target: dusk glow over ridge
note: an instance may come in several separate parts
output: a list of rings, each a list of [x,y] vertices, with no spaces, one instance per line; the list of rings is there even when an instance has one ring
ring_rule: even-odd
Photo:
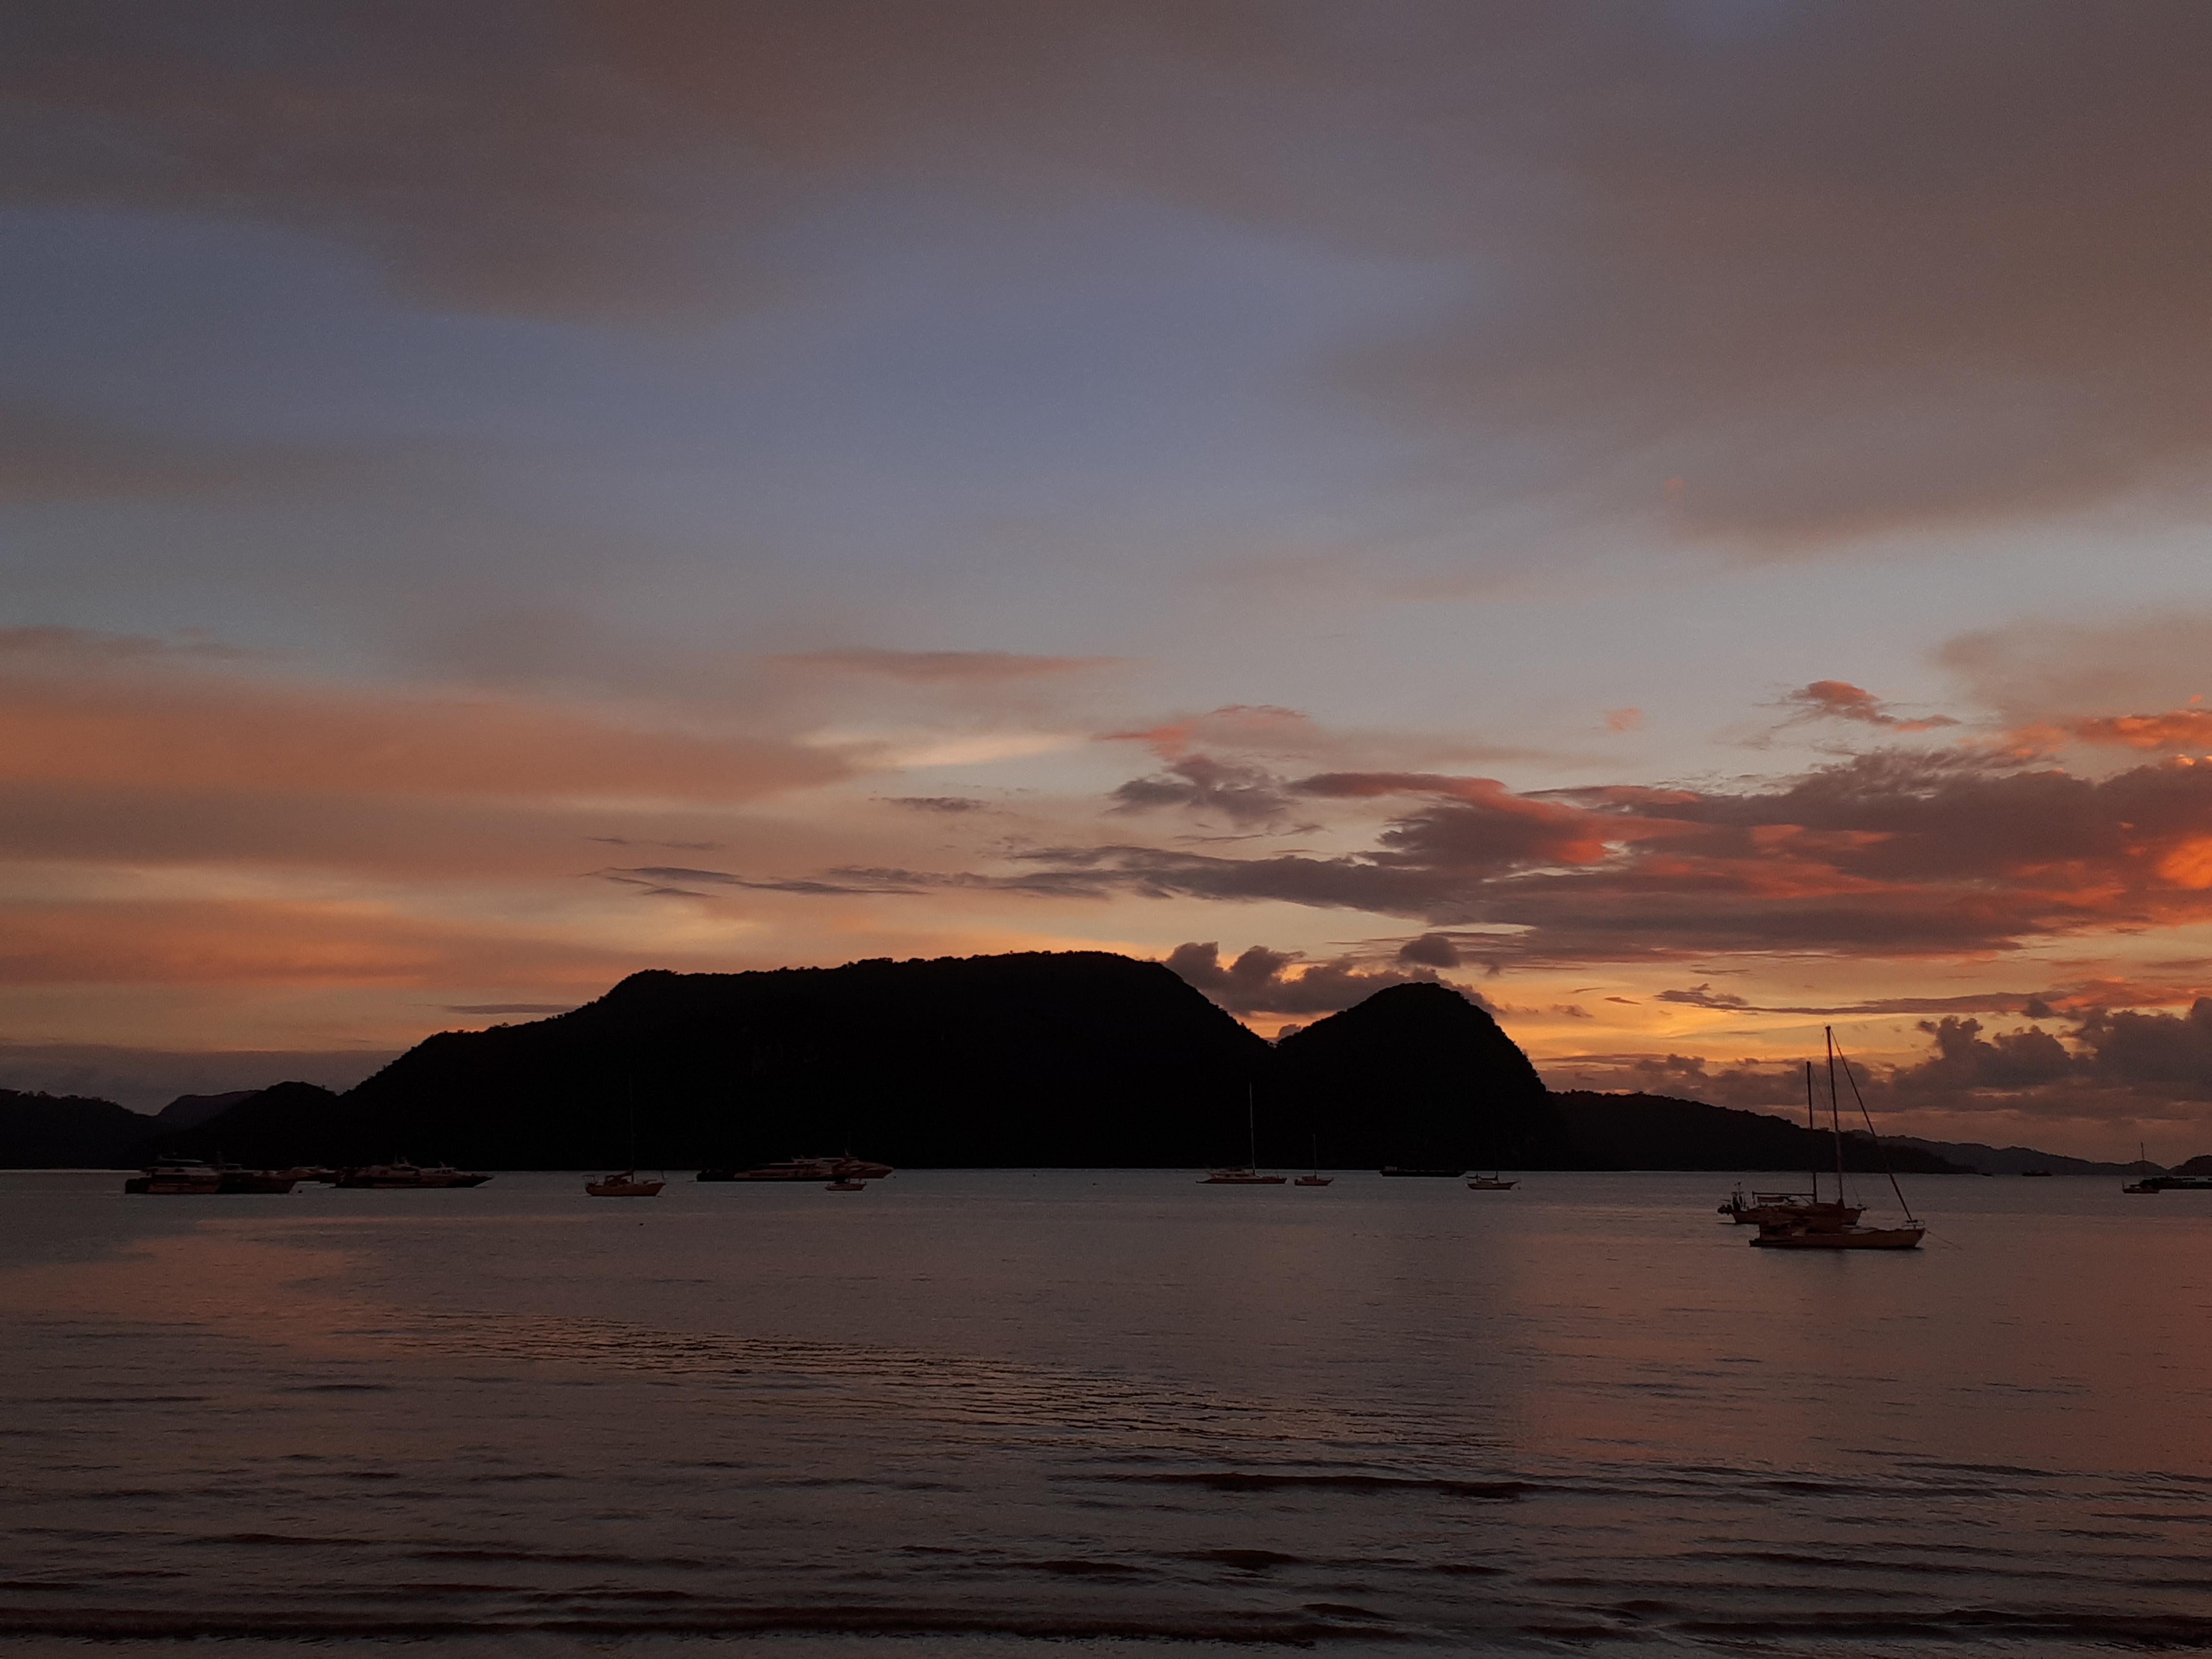
[[[2212,1144],[2212,560],[2205,557],[2204,62],[2212,13],[2174,6],[1107,3],[25,7],[0,24],[9,109],[0,402],[0,859],[5,859],[0,1086],[105,1094],[135,1106],[291,1076],[345,1085],[429,1033],[565,1010],[641,968],[723,970],[1020,950],[1108,950],[1160,960],[1268,1036],[1412,977],[1478,994],[1552,1083],[1790,1110],[1825,1024],[1871,1073],[1886,1130],[2117,1158]]]

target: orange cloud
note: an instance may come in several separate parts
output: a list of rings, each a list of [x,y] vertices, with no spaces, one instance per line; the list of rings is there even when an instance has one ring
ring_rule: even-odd
[[[374,904],[251,900],[156,900],[152,902],[18,904],[8,909],[5,943],[0,945],[0,984],[255,984],[290,987],[442,986],[465,984],[536,985],[596,992],[627,970],[665,963],[661,952],[608,949],[562,935],[488,923],[446,922]]]
[[[2124,747],[2136,750],[2212,749],[2212,710],[2189,708],[2158,714],[2092,717],[2070,721],[2063,727],[2075,740],[2087,744]]]
[[[2157,862],[2156,868],[2160,876],[2177,886],[2191,890],[2212,889],[2212,836],[2197,836],[2185,840],[2166,853]]]
[[[854,770],[846,758],[793,743],[628,726],[593,712],[487,697],[441,696],[202,674],[94,677],[30,673],[0,676],[0,783],[152,790],[599,798],[736,801],[837,781]]]

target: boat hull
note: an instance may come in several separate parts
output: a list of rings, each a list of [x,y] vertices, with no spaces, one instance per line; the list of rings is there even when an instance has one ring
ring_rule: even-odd
[[[1900,1250],[1917,1249],[1924,1237],[1925,1229],[1917,1227],[1894,1228],[1852,1228],[1829,1230],[1794,1229],[1763,1231],[1749,1241],[1752,1247],[1789,1249],[1872,1249]]]
[[[219,1178],[193,1179],[158,1177],[142,1175],[127,1179],[124,1187],[125,1194],[155,1195],[215,1195],[220,1189]]]
[[[280,1194],[291,1193],[300,1179],[289,1172],[241,1170],[227,1170],[222,1175],[217,1189],[222,1194]]]
[[[1249,1172],[1218,1170],[1210,1173],[1197,1184],[1211,1184],[1247,1186],[1285,1184],[1287,1178],[1279,1175],[1261,1175]]]

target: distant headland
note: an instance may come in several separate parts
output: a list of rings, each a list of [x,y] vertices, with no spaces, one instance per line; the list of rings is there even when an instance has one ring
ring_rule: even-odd
[[[431,1036],[343,1095],[298,1081],[235,1095],[181,1097],[152,1119],[104,1100],[0,1092],[0,1167],[128,1167],[155,1155],[217,1157],[257,1165],[348,1164],[404,1154],[503,1169],[730,1165],[844,1148],[902,1167],[1198,1167],[1245,1160],[1249,1091],[1260,1163],[1274,1167],[1785,1170],[1826,1161],[1833,1152],[1786,1119],[1663,1097],[1549,1091],[1524,1054],[1486,1010],[1443,984],[1397,985],[1270,1045],[1160,964],[1105,952],[1037,952],[729,974],[636,973],[581,1008],[526,1024]],[[1966,1170],[1940,1144],[1886,1142],[1892,1163],[1923,1173]],[[1877,1149],[1862,1135],[1846,1144],[1854,1167],[1879,1168]]]

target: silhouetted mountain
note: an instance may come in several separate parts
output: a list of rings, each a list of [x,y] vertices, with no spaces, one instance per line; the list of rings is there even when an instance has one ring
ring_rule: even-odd
[[[1304,1163],[1316,1138],[1321,1162],[1338,1168],[1569,1168],[1575,1161],[1574,1143],[1534,1066],[1490,1014],[1449,987],[1410,983],[1389,988],[1283,1038],[1276,1053],[1280,1110],[1269,1114],[1261,1134],[1262,1161],[1282,1167]]]
[[[2056,1175],[2127,1176],[2167,1173],[2161,1167],[2145,1160],[2101,1162],[2053,1154],[2016,1146],[2000,1148],[1980,1143],[1955,1143],[1908,1137],[1883,1137],[1886,1145],[1911,1146],[1930,1152],[1959,1165],[1988,1174],[2017,1175],[2026,1170],[2042,1170]]]
[[[239,1107],[200,1127],[196,1142],[247,1163],[381,1159],[403,1155],[491,1167],[577,1168],[632,1163],[653,1168],[743,1163],[842,1148],[902,1165],[1191,1165],[1243,1157],[1246,1083],[1265,1085],[1270,1048],[1163,966],[1100,952],[1023,954],[726,975],[641,972],[586,1006],[543,1021],[430,1037],[342,1098],[325,1135],[289,1138],[274,1117],[248,1133]]]
[[[189,1129],[260,1092],[255,1090],[241,1090],[208,1095],[182,1095],[171,1101],[155,1115],[166,1130]]]
[[[1833,1139],[1781,1118],[1664,1096],[1564,1091],[1552,1097],[1575,1137],[1584,1168],[1664,1170],[1785,1171],[1834,1168]],[[1854,1172],[1880,1172],[1886,1151],[1889,1166],[1901,1173],[1969,1173],[1967,1169],[1924,1150],[1886,1140],[1881,1150],[1863,1133],[1845,1133],[1844,1166]]]
[[[2212,1154],[2203,1154],[2193,1157],[2167,1173],[2194,1176],[2212,1176]]]
[[[161,1154],[238,1163],[255,1167],[286,1168],[328,1163],[327,1152],[345,1139],[350,1115],[337,1093],[309,1083],[291,1081],[232,1097],[233,1104],[189,1127],[161,1135],[157,1146]]]
[[[136,1168],[159,1130],[155,1120],[104,1099],[0,1090],[0,1168]]]

